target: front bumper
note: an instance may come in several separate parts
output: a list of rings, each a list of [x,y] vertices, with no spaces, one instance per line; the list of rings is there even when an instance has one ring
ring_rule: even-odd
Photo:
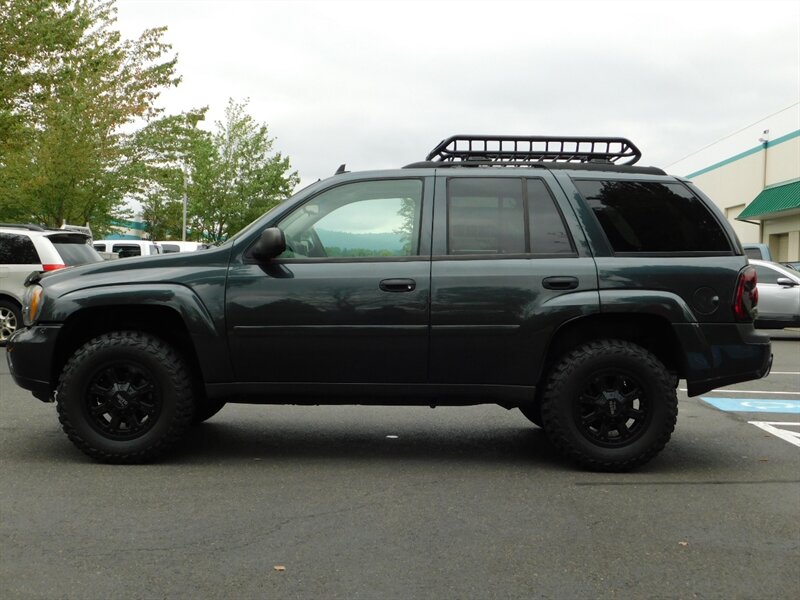
[[[772,364],[771,342],[768,335],[755,330],[752,324],[685,324],[675,326],[685,357],[685,374],[688,396],[696,396],[718,387],[761,378],[769,374]]]
[[[36,398],[45,402],[52,402],[54,398],[55,381],[53,371],[53,360],[55,356],[56,341],[61,327],[60,325],[38,325],[28,328],[20,329],[12,335],[8,342],[6,349],[6,355],[11,375],[16,383],[21,387],[31,391]]]

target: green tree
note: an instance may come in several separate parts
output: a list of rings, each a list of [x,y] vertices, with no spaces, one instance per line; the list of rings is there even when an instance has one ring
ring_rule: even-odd
[[[258,124],[246,111],[247,102],[238,103],[231,99],[226,109],[224,120],[216,123],[216,130],[210,136],[195,136],[189,163],[190,179],[188,187],[192,231],[203,240],[213,242],[222,241],[289,196],[299,179],[296,171],[290,172],[290,159],[273,150],[274,139],[270,138],[266,124]]]
[[[206,108],[177,115],[163,117],[153,121],[131,136],[129,152],[130,163],[129,174],[136,182],[136,188],[129,197],[141,205],[146,230],[152,239],[181,239],[183,234],[183,198],[188,192],[188,175],[192,158],[196,154],[198,145],[211,135],[197,127],[198,122],[205,118]]]
[[[131,134],[123,132],[137,121],[153,119],[159,112],[155,105],[160,89],[177,84],[176,58],[165,58],[171,47],[162,41],[165,28],[147,29],[136,40],[123,40],[115,28],[116,10],[113,0],[0,0],[0,219],[30,220],[57,226],[64,220],[75,223],[89,222],[100,230],[115,216],[122,214],[126,195],[137,190],[141,182],[136,161],[131,160]]]

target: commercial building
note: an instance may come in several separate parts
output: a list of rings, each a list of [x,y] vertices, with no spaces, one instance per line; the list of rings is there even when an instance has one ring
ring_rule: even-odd
[[[721,208],[743,242],[760,242],[768,245],[775,261],[800,261],[800,102],[746,127],[668,166],[668,172],[689,178]]]

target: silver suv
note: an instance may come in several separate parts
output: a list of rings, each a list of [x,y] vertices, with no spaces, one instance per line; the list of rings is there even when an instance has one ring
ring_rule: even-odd
[[[58,229],[48,229],[34,225],[12,225],[0,224],[0,346],[4,345],[14,331],[22,325],[21,309],[25,278],[33,271],[44,272],[77,265],[102,261],[101,256],[90,246],[91,237],[84,233]]]

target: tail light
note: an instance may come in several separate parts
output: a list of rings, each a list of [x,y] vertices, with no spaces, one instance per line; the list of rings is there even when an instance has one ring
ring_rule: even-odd
[[[740,322],[751,321],[755,318],[758,301],[757,276],[755,268],[751,266],[746,266],[739,274],[736,286],[733,307],[733,311],[735,320]]]
[[[67,266],[64,264],[43,264],[42,267],[45,272],[53,271],[64,268]]]

